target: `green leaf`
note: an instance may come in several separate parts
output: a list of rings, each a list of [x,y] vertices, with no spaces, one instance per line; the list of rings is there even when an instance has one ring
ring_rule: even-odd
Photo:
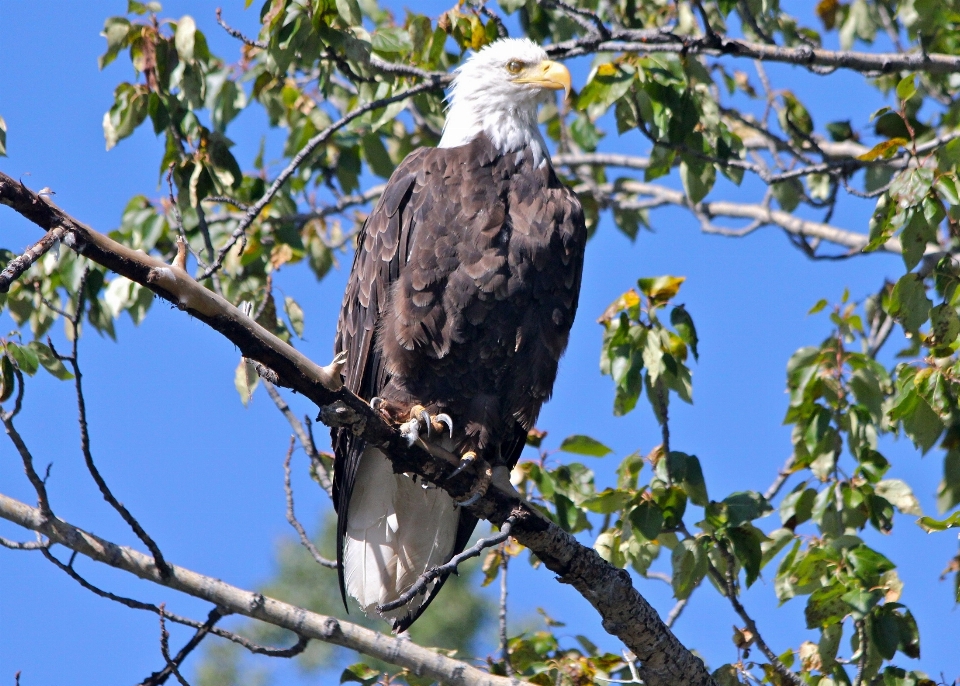
[[[827,299],[821,299],[808,311],[808,315],[812,315],[820,312],[826,307],[828,303]]]
[[[928,533],[944,531],[950,528],[960,528],[960,512],[956,512],[951,516],[943,520],[938,520],[928,516],[924,516],[917,520],[917,524]]]
[[[950,346],[956,339],[960,331],[960,317],[958,317],[955,307],[951,304],[945,302],[933,308],[930,314],[932,343],[936,346]]]
[[[302,309],[296,301],[292,297],[286,296],[284,300],[284,310],[290,322],[292,330],[299,338],[303,338],[304,322],[304,314]]]
[[[838,583],[815,590],[808,599],[804,612],[806,623],[808,629],[822,628],[837,623],[845,617],[849,610],[848,605],[842,598],[845,591],[844,587]]]
[[[26,346],[22,346],[12,342],[7,342],[6,345],[7,352],[11,355],[16,363],[18,368],[24,373],[31,376],[35,374],[39,367],[39,358],[35,351]]]
[[[903,259],[908,271],[912,270],[920,261],[929,243],[937,243],[936,227],[928,222],[923,212],[918,210],[913,212],[909,222],[905,226],[900,237],[903,248]]]
[[[854,139],[855,135],[849,120],[828,123],[825,128],[826,128],[833,141],[838,142]]]
[[[716,179],[716,171],[713,164],[692,156],[683,155],[681,159],[680,174],[684,189],[691,203],[698,203],[711,191]]]
[[[910,100],[917,92],[916,74],[909,74],[900,80],[896,88],[896,94],[898,99],[902,101]]]
[[[598,494],[583,501],[582,506],[590,511],[602,514],[611,514],[622,509],[625,504],[631,499],[631,494],[627,492],[610,488],[606,488]]]
[[[666,276],[643,278],[638,279],[638,286],[642,293],[652,300],[658,303],[664,303],[675,297],[686,277],[678,277],[666,275]]]
[[[372,34],[371,41],[373,50],[383,53],[394,54],[402,54],[409,53],[413,48],[413,43],[407,31],[399,27],[380,27]]]
[[[722,501],[727,509],[729,526],[735,527],[761,517],[773,510],[761,494],[751,491],[733,493]]]
[[[773,184],[771,188],[774,197],[782,209],[787,212],[791,212],[796,209],[803,195],[803,187],[801,182],[797,179],[787,179],[789,180]]]
[[[365,686],[371,686],[378,681],[381,675],[380,672],[364,663],[356,663],[344,669],[340,677],[339,684],[351,682],[361,683]]]
[[[758,577],[761,566],[762,556],[761,544],[764,536],[756,527],[749,526],[733,527],[727,531],[727,535],[733,544],[734,554],[744,568],[746,575],[746,587],[750,587]]]
[[[696,540],[687,538],[679,542],[672,552],[672,585],[675,597],[679,600],[686,599],[703,579],[708,569],[708,558]]]
[[[15,389],[16,379],[12,362],[7,354],[3,354],[0,358],[0,402],[4,402],[12,396]]]
[[[928,452],[939,438],[944,428],[943,422],[940,417],[930,406],[926,399],[918,396],[917,401],[911,410],[904,414],[902,421],[904,430],[918,448],[924,453]]]
[[[670,317],[671,324],[673,325],[681,339],[690,346],[694,359],[698,360],[698,336],[692,318],[686,310],[684,305],[678,305],[672,309]]]
[[[884,498],[904,514],[920,516],[923,514],[918,500],[914,495],[910,486],[903,481],[898,479],[889,479],[878,482],[874,487],[876,494]]]
[[[634,509],[630,511],[629,518],[631,523],[638,532],[649,541],[656,540],[662,531],[663,521],[663,515],[659,507],[654,502],[647,500],[643,500]]]
[[[938,487],[937,496],[938,512],[943,513],[960,503],[960,450],[953,448],[947,452],[944,461],[944,476]]]
[[[182,60],[186,62],[193,62],[196,44],[196,25],[194,19],[188,15],[184,15],[177,23],[174,41],[177,53]]]
[[[686,461],[684,473],[682,480],[682,486],[688,497],[691,502],[698,506],[705,507],[709,502],[708,494],[699,459],[695,456],[686,456]],[[671,455],[675,453],[671,450]]]
[[[612,64],[600,64],[591,78],[578,95],[576,104],[578,109],[582,111],[590,110],[591,115],[598,116],[604,112],[628,92],[633,81],[633,75]],[[628,128],[634,128],[636,123]]]
[[[32,341],[26,346],[35,353],[41,365],[51,374],[55,377],[61,380],[68,380],[74,378],[74,375],[68,371],[61,361],[57,358],[49,347],[41,342],[37,341]]]
[[[336,0],[336,4],[337,10],[343,20],[352,26],[358,26],[362,25],[362,17],[359,5],[357,0]]]
[[[574,435],[564,439],[559,448],[562,451],[575,454],[594,457],[603,457],[613,452],[613,450],[596,440],[588,436],[582,435]]]
[[[904,327],[908,331],[916,333],[921,325],[928,320],[932,303],[926,295],[926,289],[922,277],[914,273],[907,273],[899,279],[890,296],[889,313],[897,319]]]

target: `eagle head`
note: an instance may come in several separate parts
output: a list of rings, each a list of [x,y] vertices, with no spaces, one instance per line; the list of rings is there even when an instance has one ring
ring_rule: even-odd
[[[563,90],[567,96],[571,88],[571,78],[568,69],[562,64],[549,60],[543,48],[529,39],[500,39],[473,54],[456,70],[448,98],[449,106],[443,134],[439,147],[455,147],[469,143],[478,134],[485,133],[502,153],[517,151],[531,145],[535,158],[544,159],[546,148],[538,129],[537,106],[547,101],[555,90]]]

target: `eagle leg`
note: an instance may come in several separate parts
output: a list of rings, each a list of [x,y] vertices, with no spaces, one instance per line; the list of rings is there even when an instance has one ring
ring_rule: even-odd
[[[472,505],[485,495],[491,483],[493,475],[493,471],[489,463],[470,451],[464,455],[464,459],[473,454],[471,461],[476,464],[476,470],[478,477],[476,481],[464,500],[454,500],[454,504],[459,507],[466,507]]]

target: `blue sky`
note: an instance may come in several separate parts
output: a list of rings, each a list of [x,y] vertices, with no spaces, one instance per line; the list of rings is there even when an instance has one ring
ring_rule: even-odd
[[[700,331],[700,362],[694,368],[694,406],[671,406],[673,448],[699,455],[713,499],[735,490],[765,489],[790,451],[789,430],[783,426],[785,362],[797,347],[818,343],[830,328],[825,315],[805,314],[820,297],[838,300],[845,287],[859,300],[904,269],[898,256],[878,255],[841,262],[809,262],[771,227],[739,240],[703,236],[691,215],[671,210],[654,214],[654,233],[644,232],[632,244],[606,219],[588,248],[579,314],[551,404],[546,405],[539,423],[555,446],[564,435],[585,432],[612,446],[619,457],[659,443],[659,432],[645,404],[626,417],[613,418],[611,381],[598,373],[599,313],[640,276],[675,274],[688,276],[677,301],[685,303]],[[247,409],[241,406],[231,380],[240,355],[227,340],[159,301],[139,328],[124,319],[118,328],[119,343],[89,334],[81,347],[95,458],[107,481],[175,563],[249,589],[272,575],[277,540],[292,536],[284,517],[281,465],[290,429],[261,390]],[[126,2],[0,2],[0,113],[7,121],[9,158],[0,159],[0,169],[35,188],[50,186],[66,211],[101,231],[113,230],[128,199],[139,192],[158,198],[157,171],[162,146],[147,127],[106,153],[100,125],[116,84],[132,74],[124,58],[100,73],[95,62],[105,43],[99,34],[105,16],[124,12]],[[160,666],[156,617],[94,597],[36,554],[0,550],[0,682],[22,669],[22,684],[135,683]],[[19,427],[41,465],[54,462],[49,486],[54,510],[64,519],[118,543],[140,544],[101,498],[82,465],[71,386],[40,375],[30,381]],[[917,666],[952,679],[960,673],[955,641],[960,625],[948,583],[937,578],[957,546],[951,534],[927,536],[903,517],[890,537],[870,539],[895,561],[906,584],[904,598],[919,620],[923,654]],[[511,565],[511,613],[523,617],[540,607],[605,648],[620,650],[586,602],[546,571]],[[860,126],[883,101],[856,76],[841,72],[820,80],[786,67],[769,67],[774,84],[791,87],[809,106],[818,124],[849,117]],[[303,268],[283,268],[276,281],[280,289],[297,298],[305,310],[307,355],[328,361],[349,257],[320,284]],[[675,632],[715,667],[736,658],[729,636],[737,617],[709,586],[696,592]],[[770,573],[746,594],[746,604],[777,652],[816,636],[803,628],[802,598],[777,611]],[[90,580],[117,593],[161,603],[180,613],[203,618],[208,606],[83,560],[77,566]],[[925,509],[932,512],[942,462],[934,453],[922,459],[906,441],[887,441],[883,449],[894,465],[891,475],[910,479]],[[165,16],[193,15],[217,54],[234,60],[238,46],[215,26],[215,2],[164,2]],[[250,166],[266,126],[260,110],[245,111],[230,131],[241,166]],[[35,501],[11,444],[0,440],[0,491],[29,502]],[[296,454],[296,485],[301,519],[314,523],[330,504],[305,476],[303,454]],[[38,238],[37,228],[5,209],[0,212],[1,245],[17,251]],[[859,201],[842,202],[833,222],[863,232],[871,206]],[[664,615],[674,603],[664,583],[637,579],[638,588]],[[257,12],[223,2],[226,20],[254,34]],[[722,196],[747,201],[760,197],[756,185],[723,189]],[[608,484],[617,459],[592,462],[600,486]],[[607,149],[629,150],[635,139],[617,140],[612,126]],[[437,14],[447,2],[416,3],[419,11]],[[279,137],[268,136],[268,157],[279,158]],[[0,536],[24,538],[14,527],[0,522]],[[585,65],[574,65],[574,81],[583,84]],[[2,314],[0,331],[13,330],[12,319]],[[315,409],[293,398],[300,415]],[[186,636],[175,629],[175,645]]]

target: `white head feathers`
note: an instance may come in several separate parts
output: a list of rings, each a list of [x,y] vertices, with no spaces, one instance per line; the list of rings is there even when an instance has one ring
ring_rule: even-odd
[[[565,67],[549,60],[544,49],[529,39],[500,39],[471,56],[457,69],[448,97],[449,107],[439,147],[456,147],[466,144],[483,131],[502,153],[517,151],[530,145],[536,166],[546,159],[546,147],[538,127],[537,107],[551,98],[550,90],[570,89],[570,76]]]

